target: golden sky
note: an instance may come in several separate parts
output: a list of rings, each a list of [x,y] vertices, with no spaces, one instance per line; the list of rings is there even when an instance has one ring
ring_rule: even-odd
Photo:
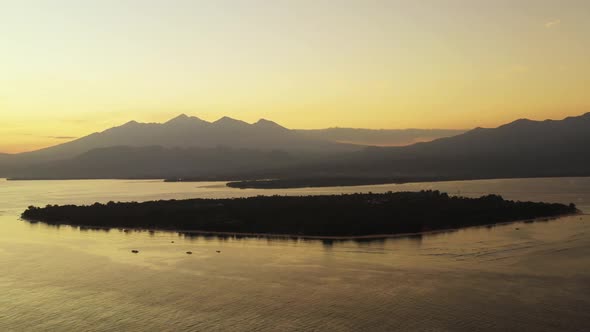
[[[0,152],[18,152],[55,144],[130,121],[161,122],[184,112],[211,121],[226,115],[251,122],[266,117],[290,128],[355,127],[378,128],[454,128],[493,127],[518,118],[557,119],[590,111],[590,0],[573,0],[407,0],[232,0],[151,1],[147,0],[37,0],[0,1]]]

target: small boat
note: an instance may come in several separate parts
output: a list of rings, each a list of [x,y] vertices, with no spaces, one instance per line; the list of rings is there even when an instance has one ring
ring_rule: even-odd
[[[192,251],[188,251],[185,253],[191,255],[192,253]]]
[[[132,253],[139,253],[139,250],[131,250]]]
[[[217,253],[221,253],[221,251],[220,250],[216,250]]]

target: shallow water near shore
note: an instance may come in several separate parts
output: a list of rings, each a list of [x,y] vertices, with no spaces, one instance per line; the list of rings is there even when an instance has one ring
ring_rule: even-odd
[[[366,241],[347,241],[189,236],[168,232],[126,232],[119,230],[83,230],[67,226],[57,227],[20,221],[17,216],[29,205],[62,204],[88,204],[96,202],[243,196],[282,194],[294,195],[434,189],[471,197],[492,193],[502,194],[506,199],[574,203],[584,212],[590,212],[590,178],[554,178],[468,181],[351,187],[274,190],[244,190],[228,188],[222,183],[166,183],[159,181],[98,180],[92,181],[0,181],[0,331],[136,331],[221,330],[225,331],[354,330],[447,331],[578,331],[590,328],[590,215],[570,216],[548,221],[473,228],[434,234]]]

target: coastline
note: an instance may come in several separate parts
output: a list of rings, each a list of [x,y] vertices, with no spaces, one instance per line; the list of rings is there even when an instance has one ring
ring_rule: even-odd
[[[140,202],[120,202],[96,203],[89,205],[48,205],[44,207],[29,206],[21,215],[23,220],[54,225],[67,225],[88,228],[99,228],[165,230],[179,233],[227,236],[255,236],[320,239],[364,239],[390,237],[402,234],[406,236],[418,233],[518,221],[539,218],[550,218],[582,212],[572,203],[568,204],[505,200],[501,196],[490,194],[475,198],[448,195],[439,191],[425,190],[417,192],[403,192],[367,193],[296,196],[256,196],[239,198],[163,200]]]
[[[578,212],[549,217],[542,217],[477,225],[473,225],[455,228],[449,228],[418,232],[387,234],[356,235],[346,236],[323,236],[296,234],[274,234],[270,233],[234,232],[191,230],[170,229],[158,228],[126,227],[116,227],[94,226],[67,224],[54,225],[40,221],[32,221],[21,217],[20,220],[32,223],[40,223],[49,226],[66,226],[83,230],[103,230],[105,231],[118,230],[122,232],[151,232],[174,233],[181,235],[191,235],[229,237],[280,239],[313,240],[344,241],[389,239],[419,236],[432,235],[474,228],[486,228],[496,226],[503,226],[518,223],[552,221],[567,217],[582,215],[590,215],[579,210]]]
[[[358,187],[376,185],[393,185],[450,182],[475,181],[497,180],[528,179],[576,178],[585,177],[590,177],[590,175],[548,175],[544,176],[532,175],[530,176],[496,177],[434,177],[430,178],[426,177],[422,178],[387,178],[381,179],[361,178],[339,179],[322,178],[308,179],[287,179],[253,180],[227,181],[225,186],[235,189],[260,189],[264,190],[281,189],[327,188],[330,187]],[[200,182],[198,181],[165,181],[166,182]]]
[[[108,180],[123,181],[153,181],[169,183],[188,183],[211,182],[217,182],[224,185],[229,188],[242,190],[255,189],[267,190],[286,189],[324,188],[337,187],[358,187],[369,186],[432,183],[457,182],[470,181],[482,181],[505,180],[528,179],[526,180],[560,178],[564,179],[573,178],[590,178],[590,175],[572,175],[538,176],[532,175],[530,176],[498,177],[473,177],[469,178],[463,177],[452,178],[406,179],[400,179],[384,181],[371,181],[367,183],[345,184],[336,182],[324,185],[315,185],[271,186],[241,186],[242,183],[251,183],[259,180],[249,180],[237,181],[233,179],[210,179],[188,180],[173,180],[160,177],[120,178],[18,178],[0,178],[1,180],[15,182],[22,181],[26,182],[33,181],[104,181]]]

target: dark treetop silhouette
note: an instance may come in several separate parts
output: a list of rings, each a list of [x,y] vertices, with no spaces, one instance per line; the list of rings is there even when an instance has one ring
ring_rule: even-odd
[[[95,204],[87,206],[67,205],[63,206],[51,205],[41,208],[31,206],[22,214],[23,220],[40,221],[50,224],[63,224],[79,226],[162,229],[185,231],[197,231],[304,235],[313,236],[353,236],[409,233],[487,224],[544,217],[550,217],[578,212],[574,205],[508,201],[499,196],[489,195],[478,198],[453,197],[437,191],[393,192],[381,194],[361,194],[314,196],[264,196],[229,199],[199,199],[120,203]]]

